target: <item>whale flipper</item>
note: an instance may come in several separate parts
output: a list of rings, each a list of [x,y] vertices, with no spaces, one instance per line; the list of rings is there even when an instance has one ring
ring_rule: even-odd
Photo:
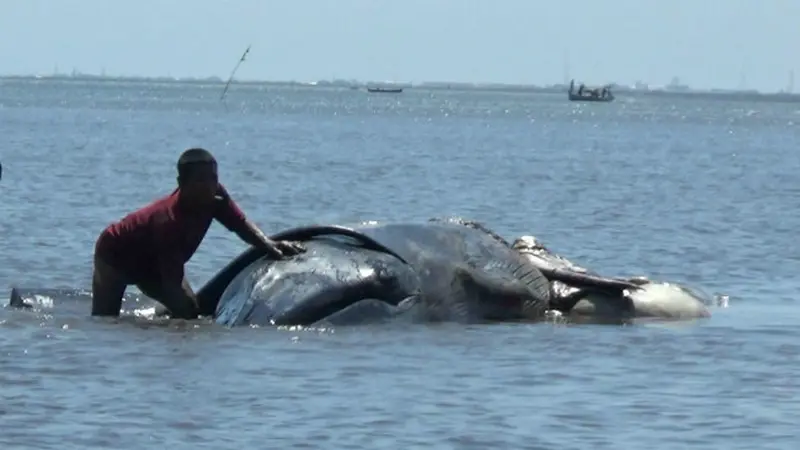
[[[481,315],[492,320],[511,320],[528,318],[530,314],[536,315],[535,311],[547,309],[549,300],[549,288],[546,280],[537,269],[529,265],[522,263],[518,265],[514,264],[497,262],[491,262],[480,269],[463,267],[457,270],[457,275],[464,290],[462,298],[473,298],[472,303],[473,309],[482,310]]]
[[[524,285],[529,289],[532,296],[522,305],[524,317],[531,318],[540,317],[548,309],[551,298],[550,291],[550,282],[538,268],[524,260],[513,262],[501,261],[493,260],[484,266],[482,270],[495,274],[503,274]]]

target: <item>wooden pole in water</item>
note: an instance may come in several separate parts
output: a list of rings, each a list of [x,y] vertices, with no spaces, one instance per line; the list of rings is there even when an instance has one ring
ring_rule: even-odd
[[[227,81],[223,91],[219,100],[222,101],[232,81],[235,74],[242,62],[244,62],[251,48],[251,45],[248,46],[235,66],[232,71]]]

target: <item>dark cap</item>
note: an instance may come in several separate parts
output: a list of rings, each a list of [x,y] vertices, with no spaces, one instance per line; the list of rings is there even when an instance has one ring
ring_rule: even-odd
[[[202,148],[190,148],[182,153],[178,160],[178,168],[189,164],[200,163],[209,163],[216,164],[216,160],[210,152]]]
[[[179,176],[185,176],[191,169],[191,167],[210,164],[216,166],[217,162],[210,152],[202,148],[191,148],[184,151],[180,156],[177,163],[177,169]]]

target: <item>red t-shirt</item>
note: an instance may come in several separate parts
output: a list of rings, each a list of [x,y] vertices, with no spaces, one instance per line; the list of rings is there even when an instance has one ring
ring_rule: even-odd
[[[171,282],[181,282],[184,275],[184,265],[196,251],[206,234],[213,219],[217,220],[231,232],[238,233],[246,227],[246,218],[240,208],[230,197],[224,187],[220,185],[218,199],[208,211],[188,213],[177,204],[179,189],[126,216],[119,221],[111,224],[101,233],[96,246],[96,253],[109,264],[121,271],[134,282],[150,281]]]

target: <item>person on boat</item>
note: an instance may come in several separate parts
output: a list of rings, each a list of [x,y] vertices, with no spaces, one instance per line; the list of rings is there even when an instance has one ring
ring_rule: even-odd
[[[581,84],[579,87],[578,91],[578,95],[581,97],[585,87],[584,84]]]
[[[259,247],[269,256],[276,259],[301,253],[305,249],[297,243],[272,241],[250,222],[222,185],[218,181],[217,162],[210,152],[201,148],[191,148],[182,153],[177,163],[177,188],[170,194],[163,197],[111,224],[102,231],[96,242],[94,256],[92,290],[92,316],[119,316],[126,286],[136,285],[144,294],[161,303],[169,310],[173,318],[190,319],[213,313],[213,307],[207,298],[198,300],[184,276],[184,265],[196,251],[207,232],[214,218],[249,245]]]

